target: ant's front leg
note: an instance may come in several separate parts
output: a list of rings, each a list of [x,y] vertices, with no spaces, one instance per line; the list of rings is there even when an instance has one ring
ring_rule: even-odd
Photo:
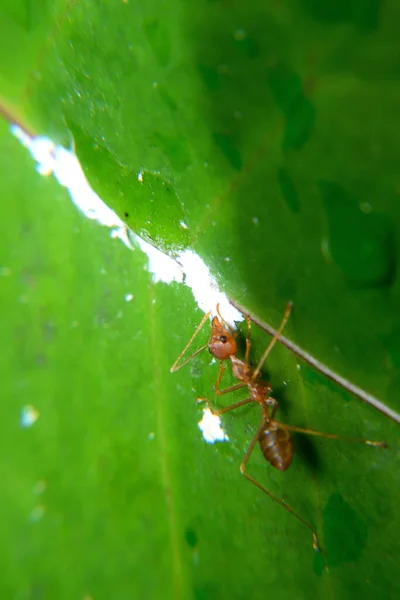
[[[219,372],[216,383],[214,389],[215,394],[218,395],[223,395],[230,392],[240,389],[246,386],[246,384],[242,382],[229,387],[223,390],[220,390],[219,386],[224,370],[225,372],[225,367],[221,360],[220,365],[220,367]]]

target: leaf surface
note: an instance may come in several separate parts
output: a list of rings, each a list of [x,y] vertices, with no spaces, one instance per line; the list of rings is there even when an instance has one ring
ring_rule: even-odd
[[[324,595],[331,598],[395,598],[400,591],[396,555],[399,547],[397,426],[326,379],[279,346],[266,367],[280,405],[280,420],[300,426],[389,442],[388,451],[296,435],[297,453],[290,472],[274,472],[255,451],[248,471],[316,526],[327,554],[313,556],[308,530],[239,476],[239,465],[258,423],[257,408],[246,407],[223,418],[231,443],[206,446],[196,425],[203,412],[195,397],[211,397],[217,369],[206,352],[173,376],[168,370],[202,317],[186,287],[151,283],[144,256],[109,241],[109,233],[82,219],[52,179],[39,179],[25,153],[3,128],[2,248],[4,276],[2,380],[5,400],[1,408],[6,524],[4,528],[4,597],[119,597],[221,599],[267,594],[284,599]],[[317,2],[266,3],[172,2],[5,3],[1,40],[2,107],[30,129],[68,145],[72,134],[80,160],[93,187],[134,231],[170,254],[189,247],[202,256],[230,297],[267,322],[277,325],[289,298],[295,306],[285,334],[326,364],[399,411],[400,383],[398,137],[396,128],[400,89],[396,55],[399,15],[395,2]],[[20,410],[31,403],[40,414],[31,429],[19,427]],[[268,338],[254,329],[253,361],[260,356]]]

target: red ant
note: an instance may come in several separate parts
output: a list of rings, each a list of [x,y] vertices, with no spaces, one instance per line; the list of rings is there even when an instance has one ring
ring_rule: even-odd
[[[270,394],[273,388],[267,383],[259,380],[261,369],[267,357],[278,340],[288,320],[292,307],[292,303],[288,303],[280,325],[267,347],[256,367],[252,368],[249,364],[249,356],[251,345],[251,317],[246,316],[248,330],[246,338],[246,348],[244,362],[236,356],[237,348],[235,337],[221,316],[217,305],[218,317],[213,317],[211,335],[208,343],[197,350],[188,358],[179,365],[179,361],[184,355],[210,315],[211,311],[205,315],[189,341],[171,368],[171,372],[176,371],[208,346],[210,352],[220,361],[220,368],[215,387],[215,394],[222,395],[245,387],[249,389],[250,396],[227,407],[217,410],[211,408],[212,412],[217,416],[245,405],[254,401],[260,405],[262,413],[261,422],[240,465],[240,472],[252,483],[298,519],[311,530],[314,550],[319,550],[319,543],[315,529],[285,502],[277,497],[254,478],[246,472],[246,466],[258,441],[261,451],[265,459],[275,468],[280,471],[285,471],[291,465],[294,454],[294,444],[290,431],[333,439],[345,439],[349,441],[364,443],[371,446],[386,447],[385,442],[356,438],[345,438],[336,434],[331,434],[315,430],[288,425],[280,422],[274,418],[279,404]],[[221,378],[225,368],[222,362],[229,358],[231,362],[233,376],[240,382],[223,390],[219,389]]]

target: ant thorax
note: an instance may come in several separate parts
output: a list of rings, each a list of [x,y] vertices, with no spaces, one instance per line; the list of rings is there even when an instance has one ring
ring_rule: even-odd
[[[232,368],[232,373],[237,380],[245,382],[245,383],[251,379],[252,369],[244,362],[235,356],[230,356]]]
[[[268,420],[269,416],[269,407],[270,405],[268,401],[272,388],[269,384],[260,382],[251,381],[247,384],[250,394],[251,398],[256,402],[263,406],[263,411],[264,415]]]

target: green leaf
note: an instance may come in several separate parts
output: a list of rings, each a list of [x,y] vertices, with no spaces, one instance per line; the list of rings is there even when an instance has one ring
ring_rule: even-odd
[[[196,426],[203,412],[195,397],[211,398],[217,369],[206,352],[175,375],[168,370],[202,317],[186,287],[153,283],[143,255],[110,241],[108,232],[80,216],[54,181],[37,176],[27,154],[3,128],[2,224],[3,300],[2,338],[5,342],[1,370],[4,398],[1,407],[4,504],[2,597],[185,598],[205,599],[255,597],[263,593],[282,599],[327,595],[337,598],[393,598],[399,595],[396,554],[399,548],[397,425],[351,396],[280,346],[273,351],[266,367],[285,423],[389,442],[389,450],[296,435],[297,452],[291,469],[282,475],[269,467],[256,448],[248,471],[317,527],[326,554],[314,555],[308,530],[241,477],[238,467],[260,420],[257,407],[245,407],[223,418],[231,442],[207,446]],[[2,110],[28,128],[69,146],[72,134],[78,155],[95,190],[135,232],[171,254],[188,247],[202,256],[230,297],[267,322],[277,325],[288,300],[294,300],[294,310],[285,334],[348,379],[400,411],[398,234],[399,230],[397,117],[400,95],[397,58],[398,16],[395,4],[375,2],[281,3],[151,2],[139,3],[4,4],[1,34]],[[40,415],[30,429],[19,427],[20,410],[31,404]],[[253,360],[260,356],[268,337],[254,328]],[[198,345],[208,338],[203,330]]]

